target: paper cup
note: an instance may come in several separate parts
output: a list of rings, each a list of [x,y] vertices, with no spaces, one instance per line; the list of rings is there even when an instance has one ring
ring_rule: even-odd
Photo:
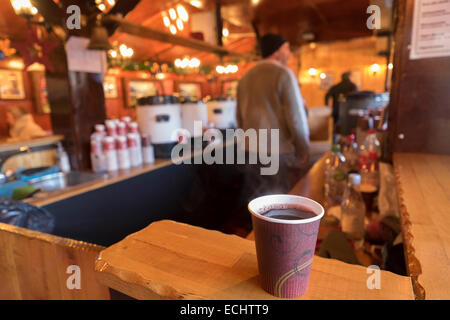
[[[252,220],[261,285],[264,290],[277,297],[286,298],[295,298],[307,292],[311,267],[315,249],[320,221],[324,214],[324,209],[319,203],[304,197],[292,195],[269,195],[254,199],[249,203],[248,208],[252,216]],[[288,208],[305,209],[314,213],[316,217],[296,220],[283,220],[268,217],[261,215],[271,209]]]

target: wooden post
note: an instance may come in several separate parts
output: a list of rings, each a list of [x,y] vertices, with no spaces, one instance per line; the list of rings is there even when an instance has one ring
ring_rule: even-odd
[[[48,92],[48,96],[51,108],[51,116],[53,133],[64,135],[65,139],[64,145],[69,155],[72,169],[81,170],[88,170],[91,168],[90,161],[90,138],[94,125],[98,123],[103,123],[106,118],[106,112],[103,88],[103,76],[99,73],[93,73],[69,71],[67,67],[67,58],[64,46],[62,45],[51,52],[51,59],[55,67],[54,72],[47,70],[46,77]]]

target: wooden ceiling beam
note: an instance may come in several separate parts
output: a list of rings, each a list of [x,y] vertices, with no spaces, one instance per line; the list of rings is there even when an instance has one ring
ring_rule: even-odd
[[[149,39],[189,48],[200,51],[203,51],[215,54],[219,56],[236,56],[242,58],[249,58],[248,56],[241,53],[227,50],[226,48],[210,44],[203,41],[170,34],[166,32],[126,21],[126,20],[113,15],[109,15],[104,18],[105,23],[118,23],[119,27],[118,31],[129,34]]]

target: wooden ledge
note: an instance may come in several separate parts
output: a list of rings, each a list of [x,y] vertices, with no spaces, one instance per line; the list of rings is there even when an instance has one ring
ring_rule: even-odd
[[[239,237],[167,220],[162,220],[151,224],[146,228],[129,236],[101,252],[96,260],[95,267],[96,277],[100,283],[137,299],[218,299],[222,300],[247,299],[277,299],[261,289],[259,284],[257,262],[254,242]],[[367,280],[369,275],[364,267],[315,256],[312,268],[309,289],[300,299],[415,299],[410,278],[401,276],[385,271],[380,271],[381,281],[381,289],[367,289]]]

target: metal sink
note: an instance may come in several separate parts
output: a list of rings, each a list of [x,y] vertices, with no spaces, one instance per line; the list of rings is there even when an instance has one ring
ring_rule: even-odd
[[[28,185],[29,184],[45,192],[59,190],[69,187],[76,186],[103,179],[103,175],[94,173],[76,171],[72,171],[68,173],[59,172],[47,175],[34,179],[28,181]]]

